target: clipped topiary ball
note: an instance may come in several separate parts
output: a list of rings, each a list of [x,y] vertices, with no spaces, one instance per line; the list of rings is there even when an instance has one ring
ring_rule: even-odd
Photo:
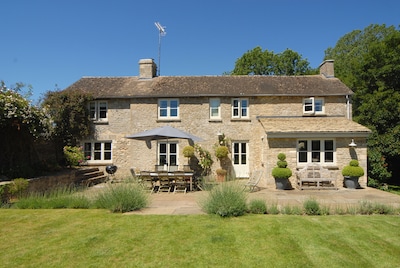
[[[355,167],[359,166],[359,164],[358,160],[353,160],[355,159],[351,160],[349,163],[349,166],[354,166]]]
[[[277,166],[280,168],[286,168],[288,164],[287,161],[284,161],[280,160],[277,162]]]
[[[281,161],[285,161],[286,157],[287,156],[283,153],[279,153],[278,155],[278,159]]]

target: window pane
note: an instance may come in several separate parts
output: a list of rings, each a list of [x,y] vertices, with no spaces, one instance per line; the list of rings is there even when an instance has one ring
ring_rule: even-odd
[[[105,102],[100,102],[99,105],[99,118],[107,118],[107,103]]]
[[[167,151],[167,148],[165,143],[160,143],[159,146],[160,153],[164,153],[164,155]]]
[[[320,162],[320,152],[312,152],[312,162]]]
[[[333,152],[325,152],[325,162],[333,162]]]
[[[94,155],[94,160],[101,160],[101,152],[95,152]]]
[[[211,117],[215,117],[219,116],[219,112],[220,100],[218,99],[210,99],[210,115]]]
[[[159,165],[163,165],[167,163],[166,156],[167,155],[160,155],[159,158]]]
[[[179,116],[178,115],[178,109],[176,108],[171,108],[170,112],[170,116],[175,117]]]
[[[100,151],[101,149],[101,143],[94,143],[94,150],[96,151]]]
[[[307,152],[299,152],[299,162],[301,163],[305,163],[309,162],[307,160]]]
[[[241,156],[241,164],[244,165],[246,164],[246,156],[247,155],[243,154]]]
[[[241,152],[242,154],[246,154],[246,145],[248,144],[244,143],[241,143]]]
[[[325,140],[325,151],[333,151],[334,147],[333,149],[333,140]]]
[[[313,140],[312,143],[312,151],[320,151],[321,147],[321,144],[319,140]]]
[[[104,155],[104,160],[111,160],[111,152],[105,152]]]
[[[168,107],[168,102],[165,100],[161,100],[159,103],[159,111],[160,115],[158,116],[162,117],[166,117],[168,114],[167,115]]]
[[[315,100],[315,105],[314,103],[315,111],[318,112],[322,112],[323,104],[323,100],[319,99],[320,100]]]
[[[84,153],[85,159],[86,159],[90,160],[91,154],[91,143],[85,143],[84,146]]]
[[[104,144],[104,149],[107,150],[111,150],[111,143],[108,143],[108,142]]]
[[[300,140],[298,143],[299,152],[300,151],[307,151],[308,144],[306,140]]]
[[[94,102],[90,102],[89,113],[90,111],[90,118],[92,119],[96,119],[96,103]]]
[[[234,164],[239,164],[239,155],[238,154],[234,154]]]
[[[169,157],[170,160],[168,164],[171,165],[177,165],[177,159],[176,155],[170,155],[170,159]]]
[[[171,144],[170,145],[170,153],[172,153],[176,154],[177,150],[177,145],[173,143]]]
[[[313,99],[306,99],[304,102],[304,110],[305,112],[309,112],[313,111]]]
[[[171,99],[170,104],[171,109],[174,108],[178,108],[178,101],[176,100],[172,100]]]

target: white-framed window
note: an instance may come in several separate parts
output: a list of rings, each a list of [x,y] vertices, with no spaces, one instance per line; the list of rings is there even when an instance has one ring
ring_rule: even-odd
[[[297,141],[297,160],[298,164],[305,164],[314,162],[324,164],[334,164],[336,161],[336,149],[335,140],[331,139],[302,139]]]
[[[220,99],[218,98],[210,98],[209,102],[210,112],[210,119],[221,119],[221,114]]]
[[[89,109],[90,119],[96,121],[107,121],[108,119],[108,105],[107,101],[92,101],[90,102],[89,103]]]
[[[247,98],[236,98],[232,99],[232,118],[249,118],[249,103]]]
[[[175,141],[169,141],[167,142],[159,142],[158,145],[158,165],[162,165],[177,166],[178,164],[178,143]]]
[[[110,162],[112,161],[112,142],[110,141],[90,141],[84,143],[84,150],[85,160],[86,158],[88,163]]]
[[[177,99],[160,99],[158,102],[158,115],[159,119],[178,119],[179,117],[179,100]]]
[[[324,99],[322,98],[308,97],[310,98],[304,98],[303,101],[303,113],[306,114],[325,114]]]

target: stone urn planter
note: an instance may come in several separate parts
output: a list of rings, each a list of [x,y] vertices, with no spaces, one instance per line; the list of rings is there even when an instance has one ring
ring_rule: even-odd
[[[364,175],[364,170],[359,165],[359,161],[354,159],[350,161],[349,165],[345,166],[342,171],[342,175],[344,176],[344,187],[351,189],[354,189],[361,188],[358,181],[360,177]]]
[[[287,190],[292,189],[291,183],[290,183],[289,179],[292,175],[292,171],[288,168],[287,167],[286,155],[282,153],[281,152],[278,156],[277,167],[273,168],[272,172],[272,176],[276,179],[275,180],[276,189],[283,190]]]
[[[275,178],[275,181],[276,189],[281,190],[288,190],[292,188],[291,185],[291,184],[288,178]]]
[[[359,177],[344,176],[344,186],[347,188],[351,189],[355,189],[360,188],[359,182],[358,181]]]

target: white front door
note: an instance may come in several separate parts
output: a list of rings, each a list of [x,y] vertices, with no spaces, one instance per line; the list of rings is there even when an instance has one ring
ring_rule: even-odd
[[[235,173],[236,177],[239,178],[244,178],[249,177],[248,153],[248,142],[238,141],[234,142],[232,142],[232,160]]]

